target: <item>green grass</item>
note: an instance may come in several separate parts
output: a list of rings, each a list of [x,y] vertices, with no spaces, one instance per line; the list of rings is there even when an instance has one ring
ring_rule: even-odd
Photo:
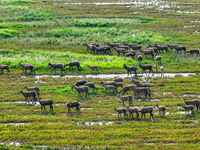
[[[98,84],[102,81],[108,81],[113,79],[87,78],[63,78],[43,77],[39,79],[46,83],[34,83],[38,80],[31,74],[25,78],[20,78],[24,73],[18,66],[18,62],[27,63],[31,63],[35,66],[36,74],[51,74],[51,69],[48,65],[48,62],[65,64],[71,61],[80,61],[83,71],[79,71],[75,68],[73,72],[66,69],[66,74],[76,75],[92,73],[86,65],[99,65],[99,73],[128,73],[122,66],[125,63],[130,66],[134,65],[138,67],[138,73],[142,73],[135,59],[127,58],[118,55],[115,51],[108,55],[94,55],[87,52],[86,47],[81,46],[84,43],[137,43],[142,45],[143,49],[149,44],[153,44],[158,43],[158,45],[174,44],[185,45],[190,49],[194,48],[199,49],[199,35],[195,31],[199,31],[198,25],[200,16],[199,14],[200,2],[193,0],[187,0],[165,1],[164,5],[162,1],[158,1],[157,5],[146,5],[145,1],[142,5],[126,4],[100,5],[72,5],[60,4],[72,2],[68,0],[62,1],[26,0],[0,0],[0,64],[5,64],[10,65],[11,70],[11,74],[7,75],[6,71],[0,74],[0,143],[4,141],[4,144],[0,144],[0,149],[35,149],[34,146],[47,146],[46,149],[53,150],[65,147],[71,148],[96,149],[199,149],[200,140],[199,135],[199,121],[200,117],[199,113],[195,112],[195,116],[188,114],[183,114],[177,113],[184,110],[178,105],[183,104],[183,94],[194,94],[186,99],[198,99],[200,88],[200,75],[199,58],[194,57],[188,55],[184,57],[182,53],[177,54],[173,52],[169,53],[159,53],[162,57],[162,62],[159,66],[166,65],[165,72],[195,72],[196,74],[189,77],[185,77],[178,75],[173,78],[166,77],[150,78],[145,79],[151,84],[152,98],[159,101],[134,101],[133,105],[138,107],[149,106],[155,106],[156,103],[167,106],[167,111],[171,114],[164,116],[158,114],[157,108],[154,109],[154,122],[150,121],[149,114],[146,115],[146,120],[137,119],[132,121],[123,120],[119,121],[113,107],[122,107],[122,102],[117,100],[117,94],[108,93],[106,96],[103,88]],[[41,95],[42,99],[54,99],[54,112],[50,112],[48,105],[46,113],[41,111],[39,105],[35,106],[30,104],[20,103],[18,101],[24,102],[25,98],[20,94],[15,94],[26,85],[29,87],[39,86],[41,90]],[[81,79],[85,79],[89,82],[94,82],[99,91],[90,90],[90,98],[78,97],[78,93],[74,90],[71,90],[71,85]],[[69,114],[64,104],[69,101],[80,101],[82,110],[80,114],[76,114],[74,109],[72,109],[72,115]],[[114,121],[111,125],[85,125],[87,122]],[[74,3],[97,2],[105,2],[105,0],[73,0]],[[143,59],[142,64],[154,64],[151,57]],[[124,78],[124,85],[130,85],[131,78]],[[21,146],[5,145],[10,142],[19,142]],[[13,125],[8,123],[26,123],[23,125]],[[118,0],[113,0],[110,2],[123,2]],[[60,69],[57,72],[52,74],[60,74]],[[163,8],[159,6],[170,6]],[[134,95],[133,91],[128,93]],[[37,147],[37,149],[44,149],[41,147]],[[143,80],[139,76],[138,80]],[[140,98],[144,98],[143,94]]]
[[[13,141],[21,143],[20,147],[32,146],[33,145],[43,145],[52,147],[78,147],[103,148],[118,149],[123,148],[130,149],[134,147],[140,149],[145,148],[145,149],[157,147],[178,149],[178,147],[187,148],[192,148],[197,149],[197,144],[199,144],[198,131],[199,122],[196,123],[192,121],[199,120],[199,113],[195,112],[195,116],[188,114],[180,114],[176,112],[183,111],[183,108],[176,107],[183,103],[182,95],[193,93],[194,96],[199,94],[200,86],[199,81],[200,75],[193,75],[189,77],[177,76],[173,78],[163,77],[165,78],[155,78],[150,81],[153,100],[160,98],[160,101],[134,101],[133,105],[138,107],[145,106],[153,106],[157,103],[167,106],[167,110],[170,114],[165,116],[157,114],[157,108],[154,109],[154,122],[150,122],[149,115],[146,115],[146,120],[139,119],[131,121],[123,120],[119,121],[113,108],[114,107],[122,107],[122,102],[117,100],[116,94],[107,94],[105,97],[104,88],[99,86],[101,79],[87,78],[88,82],[94,82],[99,90],[97,91],[90,90],[90,94],[89,98],[80,98],[75,90],[71,91],[71,86],[78,78],[72,78],[68,79],[62,78],[56,78],[44,77],[40,79],[47,83],[34,83],[35,79],[33,77],[21,78],[17,75],[1,75],[0,83],[1,101],[1,114],[0,123],[26,123],[23,125],[1,125],[1,140],[6,142]],[[13,103],[16,101],[24,101],[24,97],[22,95],[14,94],[24,87],[24,85],[33,86],[39,86],[42,99],[54,99],[54,113],[49,112],[49,107],[46,107],[48,113],[42,113],[39,105],[35,106],[30,104],[29,105],[22,103]],[[83,109],[80,114],[76,114],[74,109],[72,109],[72,115],[68,114],[64,103],[77,100],[81,103],[80,108],[93,108],[91,109]],[[83,125],[87,122],[103,121],[107,122],[108,121],[115,121],[112,124],[100,126],[101,125],[91,125],[93,126]],[[124,85],[129,85],[131,80],[130,78],[124,78]],[[171,92],[171,95],[163,95],[163,92]],[[159,83],[163,82],[164,86],[160,87]],[[2,101],[12,101],[12,103],[5,103]],[[148,145],[148,143],[156,143],[153,145]],[[133,91],[128,93],[134,95]],[[104,79],[104,81],[110,80],[112,79]],[[188,97],[187,99],[192,99],[192,97]],[[172,145],[168,145],[168,143],[173,143]],[[194,137],[190,137],[192,133]],[[102,146],[103,142],[105,146]],[[143,94],[141,97],[144,98]],[[156,92],[159,94],[154,94]]]

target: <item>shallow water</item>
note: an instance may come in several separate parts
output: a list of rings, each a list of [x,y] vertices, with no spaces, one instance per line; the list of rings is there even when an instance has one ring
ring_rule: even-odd
[[[11,142],[7,143],[5,142],[1,142],[0,144],[6,144],[6,146],[15,145],[16,146],[18,146],[22,143],[16,142]]]
[[[94,108],[80,108],[80,110],[92,110]]]
[[[28,123],[24,123],[20,122],[22,123],[0,123],[0,125],[17,125],[15,126],[20,125],[24,125]]]
[[[184,94],[180,96],[183,97],[196,97],[200,98],[200,95],[192,94]]]
[[[118,77],[125,78],[130,77],[131,79],[131,75],[125,74],[95,74],[97,75],[93,74],[87,74],[85,75],[67,75],[63,76],[57,75],[36,75],[35,78],[39,80],[41,79],[39,78],[45,77],[60,78],[70,78],[74,77],[79,78],[103,78],[101,79],[106,78],[114,78]],[[174,77],[176,75],[181,75],[185,77],[188,77],[190,75],[195,75],[195,73],[164,73],[164,77]],[[157,77],[161,77],[161,74],[159,73],[155,73],[154,76],[150,75],[149,77],[153,78]],[[138,74],[138,76],[141,76],[143,77],[141,78],[146,78],[146,76],[144,73],[143,76],[141,75],[143,74]],[[21,78],[26,78],[26,76],[21,76]]]
[[[104,121],[92,122],[88,122],[90,121],[83,123],[78,122],[77,125],[88,125],[86,126],[98,125],[102,126],[103,125],[109,125],[114,123],[114,121]]]

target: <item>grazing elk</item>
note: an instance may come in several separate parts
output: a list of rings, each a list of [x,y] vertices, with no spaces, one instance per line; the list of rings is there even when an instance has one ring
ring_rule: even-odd
[[[51,64],[49,61],[48,66],[51,66],[52,68],[51,72],[53,72],[53,70],[56,74],[56,69],[59,68],[61,69],[61,73],[63,73],[63,70],[65,73],[64,65],[62,64]]]
[[[104,47],[100,47],[92,46],[92,50],[97,52],[96,53],[96,54],[100,53],[103,54],[101,53],[105,54],[106,52],[106,48]]]
[[[128,110],[129,114],[129,120],[132,115],[132,119],[134,119],[133,114],[134,113],[138,114],[137,115],[137,119],[139,116],[139,109],[137,107],[133,107],[127,106],[126,109]]]
[[[166,107],[164,106],[159,106],[158,104],[154,105],[158,108],[159,112],[159,115],[162,111],[164,115],[166,112]]]
[[[98,89],[96,88],[94,83],[88,82],[89,83],[85,83],[84,86],[88,86],[88,87],[93,89],[94,91]]]
[[[119,95],[122,91],[124,95],[125,92],[128,96],[127,90],[128,91],[132,90],[130,89],[136,86],[134,85],[127,85],[129,86],[125,86],[122,88],[123,89],[118,92]]]
[[[127,53],[126,52],[125,57],[130,57],[135,58],[135,53]]]
[[[198,49],[192,49],[188,51],[186,51],[188,50],[184,51],[184,57],[186,53],[189,53],[191,55],[196,54],[196,58],[197,58],[200,52],[200,50]]]
[[[157,61],[160,61],[161,64],[161,60],[162,56],[156,56],[153,60],[154,62],[155,60],[157,64]]]
[[[87,67],[88,67],[92,70],[93,74],[95,69],[99,74],[98,67],[97,65],[93,66],[88,65]]]
[[[88,51],[92,52],[92,46],[94,46],[94,44],[89,44],[85,43],[82,45],[87,47],[87,51],[90,52]]]
[[[194,106],[192,105],[184,105],[186,106],[182,105],[181,106],[185,109],[186,113],[187,111],[191,111],[191,114],[194,115]]]
[[[123,53],[123,57],[126,51],[126,49],[122,48],[114,48],[114,49],[118,54],[119,57],[121,52],[122,55]]]
[[[74,101],[72,102],[70,101],[65,104],[68,109],[68,112],[72,113],[71,112],[70,108],[76,107],[76,113],[79,112],[80,112],[80,107],[79,109],[80,103],[78,101]]]
[[[115,78],[117,79],[113,79],[113,81],[118,82],[123,82],[123,78]]]
[[[145,100],[147,96],[148,95],[151,100],[151,92],[150,88],[144,87],[131,87],[130,91],[131,90],[133,90],[135,94],[135,97],[136,95],[138,100],[139,94],[144,93],[145,95]]]
[[[76,61],[72,61],[74,62],[69,62],[69,63],[64,65],[64,69],[66,66],[69,66],[69,71],[71,67],[72,69],[72,71],[74,66],[76,66],[78,69],[78,71],[83,69],[80,67],[80,63]]]
[[[178,51],[183,51],[181,50],[186,51],[186,46],[174,46],[175,51],[178,53]]]
[[[35,70],[34,65],[30,64],[22,64],[20,61],[18,65],[18,66],[23,68],[23,71],[24,69],[27,74],[27,70],[30,69],[31,73],[34,72],[35,74]]]
[[[111,43],[113,44],[105,43],[113,49],[115,47],[120,47],[121,44],[119,43]]]
[[[105,82],[101,81],[100,84],[101,87],[103,84],[106,85],[112,85],[116,87],[117,83],[118,82],[112,81],[107,81]]]
[[[80,94],[82,98],[82,94],[80,93],[86,93],[86,98],[88,94],[89,97],[89,87],[88,86],[78,87],[74,86],[76,85],[72,85],[72,89],[75,88],[75,89],[78,93],[78,97]]]
[[[0,64],[1,73],[4,72],[2,71],[6,69],[8,74],[8,71],[10,74],[9,65],[6,65]]]
[[[197,110],[197,112],[200,106],[200,100],[190,100],[186,101],[185,97],[184,99],[184,103],[187,105],[192,105],[196,106]]]
[[[162,50],[161,51],[165,50],[167,52],[165,53],[170,52],[168,50],[168,46],[159,46],[156,44],[153,45],[158,49],[158,51]]]
[[[115,91],[117,92],[117,88],[113,85],[106,85],[105,84],[101,85],[105,88],[105,96],[108,90],[111,91],[112,90],[114,94],[114,90]]]
[[[75,82],[74,85],[78,87],[81,85],[85,85],[83,84],[87,83],[87,80],[79,80]]]
[[[120,94],[118,94],[117,99],[118,101],[119,99],[123,102],[123,106],[124,106],[124,102],[128,101],[130,106],[131,104],[133,107],[133,99],[132,95],[130,95],[122,96],[121,98]]]
[[[53,103],[54,103],[52,99],[46,99],[41,101],[42,98],[39,98],[39,102],[41,106],[41,112],[42,110],[42,106],[46,112],[45,105],[49,105],[50,107],[50,112],[52,110],[53,112]]]
[[[154,54],[154,51],[150,50],[146,50],[144,51],[140,50],[140,52],[142,52],[144,57],[144,54],[146,58],[148,56],[146,55],[151,55],[153,58]]]
[[[153,107],[150,106],[144,107],[138,111],[142,113],[141,118],[142,119],[143,115],[146,120],[145,115],[146,113],[150,113],[150,118],[153,119]]]
[[[138,87],[149,87],[150,89],[150,84],[149,83],[137,81],[133,79],[131,82],[132,83],[133,83]]]

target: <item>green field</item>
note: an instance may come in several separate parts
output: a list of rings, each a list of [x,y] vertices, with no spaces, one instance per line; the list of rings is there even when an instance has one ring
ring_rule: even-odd
[[[172,73],[195,73],[186,77],[179,75],[172,77],[166,77],[141,76],[142,70],[138,65],[138,61],[129,57],[118,56],[116,51],[103,55],[90,54],[83,44],[88,43],[123,43],[138,43],[144,50],[147,45],[158,43],[158,45],[175,44],[185,46],[189,49],[199,49],[199,34],[200,2],[189,0],[162,1],[158,0],[149,1],[145,0],[135,1],[114,0],[110,1],[98,0],[73,0],[49,1],[39,0],[0,0],[0,64],[9,65],[12,74],[7,74],[6,70],[0,74],[0,149],[45,149],[52,150],[64,148],[93,149],[199,149],[200,139],[199,125],[200,113],[195,111],[194,116],[184,110],[181,105],[185,96],[187,100],[200,99],[200,57],[186,55],[182,52],[177,53],[171,49],[169,53],[163,52],[158,54],[163,57],[159,67],[165,65],[165,72]],[[139,101],[134,97],[133,105],[141,108],[145,106],[165,105],[167,109],[166,115],[159,114],[155,106],[153,113],[155,119],[151,120],[149,114],[146,114],[146,119],[136,118],[136,113],[133,120],[128,120],[122,115],[123,119],[119,120],[117,113],[113,108],[123,108],[123,103],[117,99],[117,93],[105,93],[105,88],[100,86],[100,81],[110,81],[115,78],[104,78],[68,77],[68,75],[83,75],[92,74],[88,65],[99,65],[99,74],[123,74],[128,72],[122,67],[124,63],[130,66],[137,66],[139,75],[136,79],[142,81],[146,81],[151,84],[151,100],[146,99],[141,95]],[[40,96],[44,99],[54,99],[54,111],[49,111],[49,106],[46,107],[46,112],[42,111],[38,101],[34,106],[32,103],[26,104],[25,99],[22,94],[16,94],[26,85],[32,87],[36,86],[40,87]],[[71,89],[72,84],[82,79],[95,83],[98,91],[89,90],[90,96],[86,98],[84,94],[80,97],[76,91]],[[62,75],[59,69],[52,73],[48,62],[66,64],[72,61],[79,61],[83,71],[65,69],[66,73]],[[35,67],[36,75],[57,75],[57,77],[43,76],[39,80],[32,74],[27,74],[18,66],[19,62],[24,63],[32,63]],[[70,101],[80,101],[80,113],[75,113],[74,107],[69,114],[65,104]],[[154,64],[152,56],[143,57],[142,64]],[[124,85],[130,85],[132,78],[129,76],[124,79]],[[134,91],[127,92],[134,96]],[[126,107],[129,102],[125,102]]]

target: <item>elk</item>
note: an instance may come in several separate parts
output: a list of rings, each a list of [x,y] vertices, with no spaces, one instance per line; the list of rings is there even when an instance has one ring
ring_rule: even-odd
[[[131,87],[130,91],[131,90],[133,90],[135,94],[135,97],[136,95],[138,100],[139,94],[144,93],[145,93],[145,100],[147,96],[148,95],[151,100],[151,92],[150,88],[144,87]]]
[[[96,70],[99,74],[98,67],[97,65],[93,66],[88,65],[87,67],[89,67],[92,71],[94,73],[95,68]]]
[[[133,79],[131,82],[132,83],[133,83],[138,87],[149,87],[150,89],[150,84],[149,83],[137,81]]]
[[[52,104],[54,103],[52,99],[46,99],[41,101],[42,98],[39,98],[39,102],[41,106],[41,112],[42,110],[42,106],[46,112],[45,105],[50,105],[50,112],[52,110],[53,112],[53,108]]]
[[[128,46],[133,50],[139,50],[143,47],[140,45],[134,46],[130,45]]]
[[[68,112],[72,113],[71,112],[70,108],[76,107],[76,113],[79,112],[80,112],[80,107],[79,109],[80,103],[78,101],[74,101],[72,102],[70,101],[65,104],[68,109]]]
[[[123,88],[124,85],[123,82],[117,82],[116,87],[116,88],[119,87]]]
[[[34,65],[30,64],[22,64],[20,61],[18,65],[18,66],[23,68],[23,71],[24,69],[27,74],[27,70],[30,69],[31,73],[34,72],[35,74],[35,70]]]
[[[164,73],[165,65],[160,67],[161,72],[161,76],[164,76]]]
[[[19,93],[17,94],[20,94],[21,93],[25,98],[27,102],[27,98],[29,97],[33,97],[33,101],[32,102],[37,100],[36,95],[37,95],[36,91],[34,91],[22,92],[24,91],[20,89]]]
[[[80,94],[82,98],[82,94],[80,93],[86,93],[86,98],[88,94],[89,97],[89,87],[88,86],[78,87],[74,86],[76,85],[72,85],[72,89],[75,88],[75,89],[78,93],[78,97]]]
[[[162,50],[161,51],[165,50],[167,52],[165,53],[170,52],[168,50],[168,46],[159,46],[156,44],[153,45],[158,49],[158,51]]]
[[[122,118],[121,114],[124,113],[124,119],[126,114],[126,116],[128,116],[127,111],[125,108],[118,109],[114,108],[114,110],[118,112],[118,117],[120,121],[119,114],[121,116],[121,120]]]
[[[137,107],[133,107],[127,106],[126,109],[128,110],[130,117],[129,115],[129,120],[132,115],[132,119],[134,119],[133,114],[134,113],[138,114],[137,115],[137,119],[139,116],[139,109]]]
[[[97,91],[97,88],[96,88],[94,83],[88,82],[89,83],[85,83],[84,86],[88,86],[88,87],[93,89],[95,92],[95,88]]]
[[[150,50],[144,51],[140,50],[140,52],[142,52],[144,57],[144,54],[146,58],[148,56],[146,55],[151,55],[153,58],[154,54],[154,51]]]
[[[89,52],[90,50],[92,53],[92,49],[91,51],[93,45],[95,44],[89,44],[85,43],[82,45],[87,47],[87,51]]]
[[[177,44],[170,44],[172,45],[167,45],[171,50],[176,46],[180,46]]]
[[[107,81],[105,82],[101,81],[100,84],[100,86],[105,85],[112,85],[116,87],[117,83],[118,82],[112,81]]]
[[[123,106],[124,106],[124,102],[128,101],[130,106],[132,104],[133,106],[133,99],[132,95],[128,95],[124,96],[121,97],[119,93],[118,95],[117,97],[118,101],[119,99],[123,102]]]
[[[122,68],[125,68],[127,71],[129,76],[129,72],[131,75],[131,71],[134,71],[136,76],[137,76],[137,72],[135,71],[137,71],[137,67],[135,66],[126,66],[126,64],[124,64]]]
[[[136,55],[138,61],[142,61],[142,55],[138,55],[140,54]]]
[[[153,118],[153,112],[152,114],[153,110],[153,107],[150,106],[144,107],[138,111],[142,113],[141,118],[142,120],[143,115],[146,120],[145,115],[146,113],[150,113],[150,118],[154,119]]]
[[[103,84],[102,86],[104,86],[105,90],[105,96],[108,90],[111,91],[112,89],[113,92],[113,94],[115,89],[117,93],[117,90],[115,86],[111,85],[107,85]]]
[[[118,82],[123,82],[123,78],[115,78],[117,79],[113,79],[113,81]]]
[[[200,100],[190,100],[186,101],[185,97],[184,99],[184,103],[187,105],[192,105],[196,106],[198,112],[198,110],[200,104]]]
[[[40,91],[39,87],[29,87],[29,89],[26,85],[23,89],[27,89],[29,91],[36,91],[39,96],[39,91]]]
[[[141,62],[139,62],[139,65],[142,70],[142,76],[143,74],[143,70],[146,74],[147,76],[146,70],[149,70],[151,72],[149,74],[152,72],[154,76],[154,73],[152,67],[154,66],[147,64],[149,65],[141,65]]]
[[[182,105],[181,106],[185,109],[186,113],[187,111],[191,111],[191,114],[195,115],[194,114],[194,106],[192,105],[184,105],[186,106]]]
[[[134,85],[127,85],[129,86],[125,86],[122,88],[123,89],[118,92],[119,95],[122,91],[124,95],[125,92],[128,96],[127,90],[128,91],[132,90],[130,89],[136,86]]]
[[[196,59],[198,57],[200,50],[196,49],[192,49],[188,51],[186,51],[188,50],[184,51],[184,57],[186,53],[190,53],[190,55],[196,54]]]
[[[115,48],[114,49],[118,54],[119,57],[121,52],[123,55],[124,56],[126,49],[122,48],[117,48],[119,49]]]
[[[51,66],[52,68],[51,73],[54,71],[56,74],[56,70],[58,67],[59,69],[60,67],[62,74],[64,70],[65,73],[65,70],[63,64],[51,64],[49,61],[48,66]]]
[[[74,85],[78,87],[81,85],[85,85],[83,84],[87,83],[87,80],[79,80],[75,82]]]
[[[186,51],[186,46],[174,46],[175,51],[178,53],[178,51],[183,51],[181,50]]]
[[[135,53],[127,53],[126,52],[125,57],[130,57],[135,58]]]
[[[69,71],[71,67],[72,69],[72,71],[74,66],[76,66],[78,69],[78,71],[83,69],[80,67],[80,63],[77,61],[72,61],[74,62],[69,62],[69,63],[64,65],[64,69],[66,66],[69,66]]]
[[[120,47],[121,44],[119,43],[111,43],[113,44],[105,43],[113,49],[115,47]]]
[[[158,64],[156,64],[158,63],[154,64],[153,68],[156,70],[156,74],[158,69]]]
[[[159,112],[159,115],[161,111],[162,111],[164,115],[166,111],[166,107],[164,106],[159,106],[158,104],[154,105],[158,108]]]
[[[4,72],[2,71],[6,69],[8,74],[8,71],[10,74],[9,65],[6,65],[0,64],[1,73]]]
[[[106,48],[104,47],[100,47],[92,46],[92,50],[97,52],[96,53],[96,54],[101,53],[105,54],[106,52]]]
[[[161,64],[161,60],[162,56],[156,56],[153,60],[154,62],[155,60],[157,64],[157,61],[160,61]]]

